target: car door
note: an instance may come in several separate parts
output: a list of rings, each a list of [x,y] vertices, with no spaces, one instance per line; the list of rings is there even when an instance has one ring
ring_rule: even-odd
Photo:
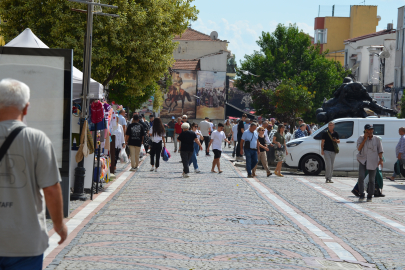
[[[356,147],[357,137],[358,132],[357,131],[358,120],[352,120],[342,121],[335,123],[335,130],[338,134],[340,139],[339,150],[339,154],[337,154],[335,159],[334,166],[334,170],[347,171],[353,171],[355,166],[356,157],[355,152],[357,151]]]

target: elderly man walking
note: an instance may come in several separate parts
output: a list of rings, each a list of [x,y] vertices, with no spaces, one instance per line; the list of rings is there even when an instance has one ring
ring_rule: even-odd
[[[252,175],[252,169],[257,165],[258,159],[257,146],[258,134],[256,130],[257,126],[255,122],[251,123],[250,128],[243,133],[241,140],[241,145],[240,154],[243,155],[243,150],[245,150],[246,164],[246,169],[248,174],[248,178],[252,178],[256,175]]]
[[[60,184],[61,180],[57,159],[50,139],[41,131],[28,127],[23,123],[23,119],[27,114],[29,104],[30,90],[26,84],[12,79],[2,79],[0,83],[0,162],[0,175],[2,175],[0,193],[1,206],[0,211],[0,269],[5,270],[17,269],[22,270],[38,270],[42,269],[43,254],[48,246],[48,235],[45,217],[45,203],[53,222],[54,230],[61,238],[59,244],[63,243],[67,236],[67,228],[63,221],[63,204]]]
[[[340,141],[338,133],[334,130],[335,125],[332,121],[328,123],[328,128],[322,135],[321,150],[321,154],[324,156],[325,160],[325,175],[326,183],[333,183],[332,178],[335,158],[339,151],[338,145]]]
[[[181,127],[183,131],[178,137],[177,140],[181,143],[179,151],[180,151],[181,160],[183,164],[183,175],[182,173],[183,178],[188,178],[189,176],[189,163],[192,157],[194,150],[194,142],[197,143],[201,151],[203,149],[199,139],[197,137],[196,133],[192,131],[188,130],[190,129],[190,125],[187,123],[183,123]]]
[[[365,190],[364,183],[365,175],[367,170],[369,174],[369,182],[367,190],[367,202],[371,202],[374,193],[375,187],[375,182],[376,170],[379,165],[383,166],[383,147],[380,139],[373,135],[374,130],[372,125],[366,124],[364,128],[364,134],[359,137],[357,141],[357,147],[359,152],[357,155],[357,159],[359,163],[359,176],[358,180],[359,188],[359,192],[360,196],[359,201],[363,201],[365,197],[364,190]]]

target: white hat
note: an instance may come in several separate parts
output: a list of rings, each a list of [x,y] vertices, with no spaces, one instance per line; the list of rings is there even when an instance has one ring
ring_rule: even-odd
[[[182,118],[188,118],[187,115],[183,115]]]
[[[191,126],[187,123],[183,123],[181,126],[182,129],[189,129],[190,127]]]

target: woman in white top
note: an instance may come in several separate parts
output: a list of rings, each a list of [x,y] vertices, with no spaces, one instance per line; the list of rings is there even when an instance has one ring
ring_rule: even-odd
[[[115,135],[115,161],[113,165],[113,169],[114,173],[116,169],[117,160],[118,162],[120,152],[122,148],[125,148],[125,142],[124,133],[122,125],[118,124],[118,119],[116,118],[117,123],[115,126],[111,128],[111,135]]]
[[[162,141],[166,149],[166,143],[164,139],[165,135],[165,130],[162,122],[160,118],[155,118],[153,124],[153,125],[149,132],[152,142],[150,153],[151,166],[152,166],[150,171],[156,170],[155,171],[156,173],[159,166],[162,149]],[[155,166],[155,155],[156,157],[156,169]]]

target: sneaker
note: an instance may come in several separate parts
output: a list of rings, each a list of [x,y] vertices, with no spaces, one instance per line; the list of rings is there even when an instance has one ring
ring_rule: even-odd
[[[153,166],[150,170],[150,171],[154,171],[154,167]]]
[[[158,168],[154,168],[156,169],[153,171],[157,172],[158,170]]]
[[[367,197],[367,202],[372,202],[372,197]]]
[[[335,183],[331,180],[329,180],[329,183]]]
[[[230,144],[228,147],[229,148],[231,148]]]
[[[247,178],[255,178],[251,175],[248,175]]]
[[[326,179],[325,183],[329,183],[329,181],[330,180]]]
[[[183,178],[189,178],[189,175],[187,174],[183,174]]]
[[[365,197],[364,192],[363,194],[359,196],[359,201],[364,201]]]
[[[131,171],[136,171],[138,169],[134,167],[129,170]]]
[[[198,168],[197,170],[196,168],[195,173],[200,173],[201,172]]]

